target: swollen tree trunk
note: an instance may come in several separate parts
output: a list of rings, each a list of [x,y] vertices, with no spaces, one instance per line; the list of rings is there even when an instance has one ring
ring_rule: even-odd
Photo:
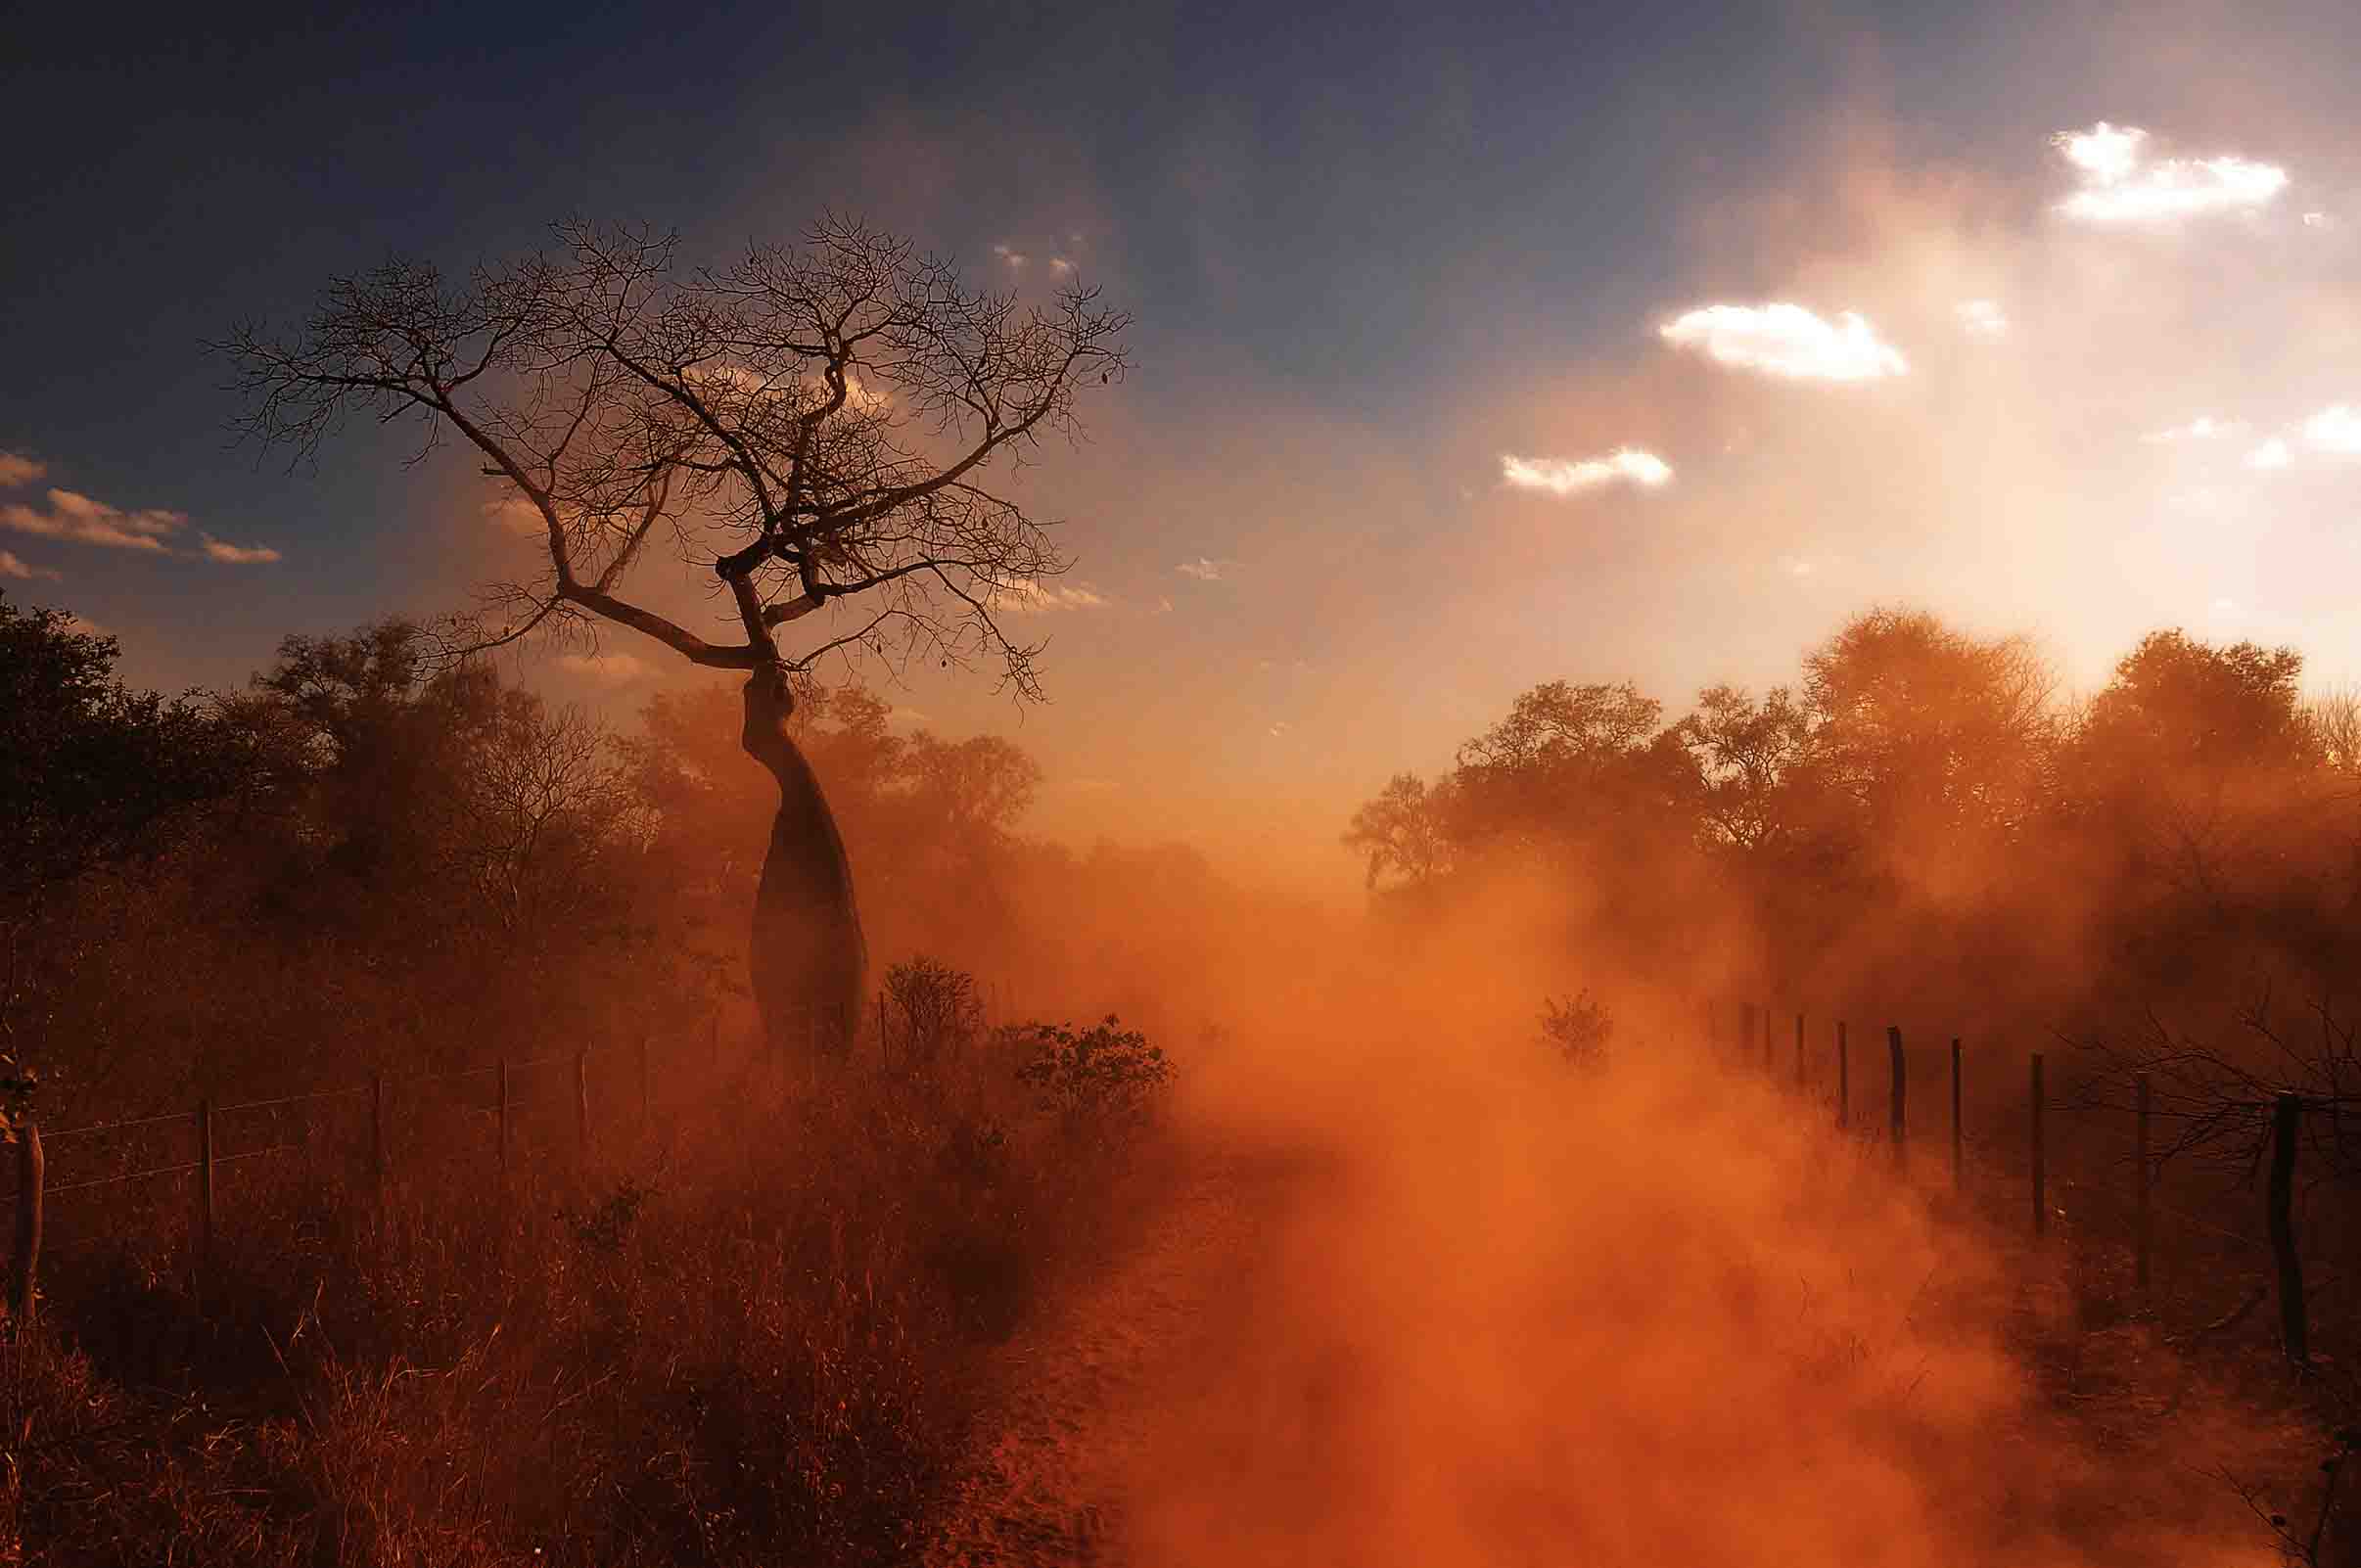
[[[756,1002],[771,1045],[784,1056],[810,1051],[837,1058],[850,1053],[865,982],[866,953],[848,856],[819,782],[785,727],[795,705],[783,670],[772,667],[757,670],[745,690],[744,749],[778,782],[781,798],[761,878],[753,917],[749,966]]]

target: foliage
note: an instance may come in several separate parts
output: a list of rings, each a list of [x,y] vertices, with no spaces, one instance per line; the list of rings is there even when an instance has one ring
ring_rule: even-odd
[[[1164,1051],[1139,1032],[1123,1029],[1117,1016],[1111,1014],[1080,1033],[1068,1025],[1038,1023],[1010,1027],[1003,1032],[1022,1057],[1017,1073],[1019,1081],[1034,1089],[1042,1105],[1075,1119],[1111,1124],[1136,1115],[1171,1079],[1172,1066]]]
[[[885,1051],[889,1064],[906,1071],[923,1070],[964,1053],[983,1034],[983,1009],[973,976],[921,955],[888,968],[883,989],[890,1015],[899,1015],[899,1025],[889,1016]]]
[[[231,792],[245,758],[238,736],[195,704],[129,690],[112,674],[120,650],[114,637],[80,629],[72,617],[55,608],[21,611],[0,594],[0,1133],[13,1133],[40,1078],[37,1055],[56,1001],[41,982],[41,926],[54,897],[78,878],[152,858],[177,840],[195,809]]]
[[[1604,1002],[1593,996],[1587,988],[1564,999],[1546,998],[1541,1027],[1545,1038],[1571,1064],[1586,1068],[1603,1067],[1614,1026],[1612,1015]]]

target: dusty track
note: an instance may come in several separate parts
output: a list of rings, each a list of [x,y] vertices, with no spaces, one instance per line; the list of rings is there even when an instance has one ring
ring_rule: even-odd
[[[1156,1410],[1209,1354],[1242,1275],[1251,1271],[1265,1236],[1272,1178],[1252,1176],[1235,1159],[1201,1150],[1180,1162],[1180,1176],[1130,1247],[1045,1319],[1003,1349],[992,1373],[991,1417],[978,1441],[946,1526],[924,1557],[931,1566],[1116,1564],[1125,1561],[1123,1495],[1141,1460]]]

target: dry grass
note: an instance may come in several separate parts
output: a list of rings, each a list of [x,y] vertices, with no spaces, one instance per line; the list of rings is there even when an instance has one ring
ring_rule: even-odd
[[[978,1358],[1119,1213],[1107,1140],[1032,1111],[1007,1064],[967,1055],[914,1079],[876,1076],[789,1085],[740,1065],[644,1132],[604,1127],[589,1161],[578,1160],[563,1119],[521,1130],[527,1153],[502,1184],[487,1140],[455,1129],[439,1161],[414,1148],[381,1212],[343,1155],[242,1167],[208,1266],[197,1269],[186,1235],[186,1191],[59,1209],[41,1329],[10,1344],[0,1377],[6,1470],[0,1477],[0,1563],[394,1564],[880,1563],[906,1560],[941,1502],[972,1419]]]

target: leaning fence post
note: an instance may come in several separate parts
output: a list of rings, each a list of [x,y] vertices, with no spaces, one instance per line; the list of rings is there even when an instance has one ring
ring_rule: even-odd
[[[1964,1192],[1963,1111],[1962,1104],[1962,1041],[1956,1036],[1951,1042],[1951,1161],[1955,1194]]]
[[[1736,1056],[1741,1067],[1752,1047],[1754,1037],[1755,1005],[1749,1001],[1740,1001],[1740,1022]]]
[[[2033,1218],[2033,1229],[2037,1237],[2046,1234],[2047,1226],[2044,1066],[2043,1053],[2033,1052],[2030,1059],[2029,1100]]]
[[[575,1092],[578,1128],[578,1150],[586,1157],[590,1145],[589,1102],[587,1083],[587,1050],[578,1047],[575,1063]]]
[[[212,1100],[208,1097],[201,1101],[199,1116],[200,1146],[201,1258],[209,1260],[212,1252],[215,1222],[215,1184],[216,1165]]]
[[[1776,1081],[1777,1068],[1773,1014],[1769,1006],[1765,1005],[1762,1011],[1762,1038],[1763,1068],[1766,1078]]]
[[[1805,1014],[1799,1010],[1795,1019],[1795,1086],[1800,1093],[1805,1087],[1807,1080],[1805,1050]]]
[[[1906,1100],[1907,1084],[1906,1066],[1901,1032],[1898,1026],[1889,1025],[1888,1032],[1891,1096],[1890,1111],[1890,1130],[1894,1163],[1899,1170],[1906,1164]]]
[[[503,1177],[508,1174],[510,1158],[511,1086],[509,1063],[504,1057],[497,1065],[497,1110],[496,1114],[499,1169]]]
[[[42,1242],[45,1158],[37,1125],[29,1120],[21,1127],[16,1160],[18,1169],[17,1222],[10,1281],[9,1307],[22,1328],[30,1324],[35,1316],[38,1259]]]
[[[2270,1241],[2276,1260],[2284,1347],[2289,1360],[2299,1366],[2308,1362],[2308,1334],[2301,1269],[2292,1227],[2292,1182],[2302,1100],[2292,1091],[2278,1094],[2273,1115],[2273,1156],[2268,1190],[2268,1221]]]
[[[1837,1127],[1841,1130],[1849,1127],[1849,1058],[1846,1022],[1839,1019],[1836,1024],[1837,1088]]]
[[[2148,1074],[2136,1075],[2136,1285],[2145,1292],[2151,1284],[2153,1240],[2151,1202],[2150,1139],[2151,1122],[2151,1081]]]

